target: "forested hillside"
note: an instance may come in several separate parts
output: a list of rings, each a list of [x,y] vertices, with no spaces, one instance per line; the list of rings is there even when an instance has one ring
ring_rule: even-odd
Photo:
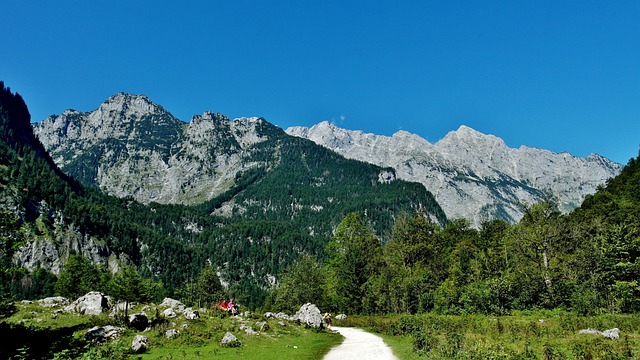
[[[377,236],[383,240],[398,214],[423,209],[438,223],[446,223],[443,212],[422,185],[394,180],[393,170],[345,159],[306,140],[289,137],[281,130],[265,122],[260,131],[269,136],[269,140],[257,143],[248,153],[254,166],[236,174],[233,185],[227,192],[196,207],[152,203],[146,206],[129,197],[119,198],[105,195],[95,188],[85,187],[60,172],[33,135],[27,108],[20,96],[12,94],[3,84],[0,99],[2,126],[0,185],[2,211],[7,215],[5,223],[11,230],[2,235],[8,245],[3,252],[4,260],[14,259],[11,266],[5,264],[3,273],[4,294],[18,298],[50,295],[55,286],[41,286],[43,282],[55,283],[55,273],[65,274],[65,261],[76,253],[97,265],[103,274],[131,265],[143,276],[160,284],[157,295],[170,295],[193,301],[197,295],[196,281],[206,271],[217,273],[221,281],[228,284],[228,294],[247,306],[261,305],[267,289],[275,284],[283,269],[305,253],[324,259],[324,249],[334,229],[350,211],[364,211]],[[272,156],[275,148],[279,156]]]
[[[289,268],[283,281],[284,286],[272,292],[268,304],[275,309],[286,308],[290,302],[315,301],[340,312],[380,314],[391,313],[417,313],[431,311],[447,314],[480,313],[498,315],[510,314],[513,310],[568,308],[581,314],[620,313],[640,311],[640,221],[640,159],[631,159],[620,175],[599,188],[596,194],[587,198],[579,209],[563,216],[552,201],[529,205],[522,220],[513,226],[499,220],[484,223],[480,230],[471,229],[465,220],[454,220],[442,229],[419,212],[396,219],[388,242],[381,247],[367,221],[357,212],[347,216],[339,226],[329,247],[330,257],[325,268],[316,262],[302,261]],[[304,274],[319,274],[311,278],[326,279],[314,284],[305,285]],[[314,287],[321,287],[325,291],[313,292]]]
[[[206,284],[227,283],[226,293],[246,305],[261,306],[267,294],[265,307],[292,310],[291,305],[312,301],[325,308],[352,313],[417,313],[422,312],[507,314],[514,310],[568,308],[583,314],[610,312],[634,312],[640,310],[640,296],[638,256],[640,252],[640,159],[631,159],[620,175],[610,180],[571,214],[561,215],[552,200],[528,206],[522,221],[513,225],[498,220],[484,223],[480,229],[471,228],[464,219],[447,222],[430,195],[421,185],[393,180],[394,170],[347,160],[304,139],[289,138],[281,130],[265,122],[259,130],[267,140],[254,144],[246,154],[254,165],[235,175],[234,185],[222,195],[193,207],[151,203],[148,207],[130,198],[109,197],[94,188],[87,188],[60,173],[29,131],[29,114],[21,98],[3,87],[1,102],[0,184],[2,211],[2,296],[32,298],[66,290],[41,252],[54,251],[59,258],[59,277],[68,278],[66,259],[87,259],[105,285],[110,275],[105,269],[132,266],[142,277],[152,280],[156,294],[170,294],[190,302],[200,301],[218,289],[203,293]],[[23,264],[39,265],[28,269],[18,267]]]

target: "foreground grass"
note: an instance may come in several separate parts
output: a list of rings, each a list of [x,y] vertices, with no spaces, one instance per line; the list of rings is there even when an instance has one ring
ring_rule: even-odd
[[[240,320],[222,320],[214,318],[203,319],[190,323],[191,325],[175,338],[168,339],[164,336],[163,329],[159,329],[155,334],[149,334],[152,345],[151,349],[144,354],[140,355],[141,359],[204,359],[210,358],[231,359],[320,359],[334,346],[342,342],[342,336],[324,331],[319,331],[290,323],[282,326],[275,320],[254,317]],[[267,329],[258,335],[250,335],[240,328],[241,324],[251,325],[258,321],[266,321]],[[232,333],[243,343],[238,347],[223,347],[218,344],[227,330]]]
[[[140,356],[141,359],[206,359],[210,358],[231,359],[263,359],[267,360],[288,359],[321,359],[329,350],[333,346],[342,342],[342,337],[335,334],[318,333],[314,331],[303,331],[297,335],[287,335],[276,337],[262,335],[258,336],[243,336],[242,341],[242,347],[228,348],[220,347],[216,341],[199,346],[176,346],[172,345],[153,348],[148,352]]]
[[[341,322],[336,321],[336,325],[360,327],[379,333],[400,359],[636,359],[640,357],[640,315],[605,315],[586,317],[567,312],[555,311],[551,312],[522,312],[500,317],[479,315],[457,316],[426,314],[411,316],[394,316],[376,317],[352,316]],[[616,328],[620,328],[620,339],[612,340],[596,335],[577,334],[580,329],[593,328],[600,330]]]
[[[287,321],[283,327],[276,319],[265,319],[259,315],[252,315],[242,318],[231,318],[216,312],[209,312],[202,314],[199,320],[187,320],[180,318],[170,319],[148,331],[142,332],[131,329],[126,330],[120,339],[100,345],[93,344],[85,339],[86,330],[97,325],[112,325],[125,327],[122,322],[106,315],[96,316],[84,316],[66,313],[55,314],[53,308],[45,308],[35,304],[24,305],[19,304],[12,315],[0,322],[0,335],[3,340],[0,346],[0,358],[17,359],[28,359],[51,358],[59,360],[76,359],[206,359],[210,358],[231,359],[320,359],[334,346],[343,341],[342,335],[307,328]],[[132,340],[139,333],[149,338],[150,348],[143,354],[132,354],[130,349]],[[242,346],[231,348],[223,347],[218,344],[226,332],[231,332],[242,342]],[[244,327],[251,327],[256,331],[260,328],[257,323],[266,323],[258,335],[250,335],[245,332]],[[168,329],[176,329],[179,333],[171,338],[165,337]],[[134,309],[132,313],[141,309]]]

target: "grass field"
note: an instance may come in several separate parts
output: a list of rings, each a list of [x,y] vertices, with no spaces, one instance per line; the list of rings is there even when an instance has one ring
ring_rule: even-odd
[[[67,313],[54,314],[54,308],[45,308],[35,304],[17,304],[15,313],[0,322],[0,335],[3,339],[0,349],[0,358],[22,359],[53,358],[58,360],[75,359],[244,359],[320,359],[334,346],[341,343],[343,339],[341,335],[308,328],[286,320],[284,327],[275,319],[265,319],[260,315],[250,315],[242,317],[228,317],[217,312],[203,313],[200,319],[188,320],[181,318],[170,319],[150,330],[142,332],[129,329],[125,331],[120,339],[100,345],[91,344],[84,337],[88,328],[98,325],[109,325],[124,326],[117,318],[106,316],[84,316]],[[130,348],[133,339],[136,334],[141,334],[149,338],[150,348],[143,354],[132,354]],[[226,332],[231,332],[242,342],[239,347],[225,347],[218,344]],[[256,335],[247,334],[244,327],[251,327],[256,331],[260,328],[256,323],[267,323]],[[176,329],[180,333],[170,338],[165,337],[168,329]],[[132,313],[140,309],[133,309]]]
[[[101,345],[92,344],[83,338],[87,329],[96,325],[124,325],[115,318],[107,316],[83,316],[66,313],[53,314],[55,309],[41,307],[36,304],[17,304],[15,313],[0,322],[0,358],[24,359],[51,358],[59,360],[76,359],[225,359],[320,359],[334,346],[342,342],[341,335],[311,329],[289,322],[282,326],[277,319],[266,319],[256,314],[232,319],[216,312],[205,312],[198,320],[171,319],[145,332],[126,330],[120,339]],[[435,359],[640,359],[640,314],[624,315],[607,314],[587,317],[564,311],[528,311],[500,317],[478,315],[456,316],[431,314],[380,316],[350,316],[344,321],[335,320],[334,325],[359,327],[380,334],[401,360]],[[136,333],[149,337],[150,348],[143,354],[131,354],[131,342]],[[620,338],[614,341],[598,335],[578,334],[579,330],[589,328],[601,330],[620,328]],[[237,347],[224,347],[218,344],[227,331],[233,334],[243,343]],[[266,323],[258,335],[246,334],[245,326],[258,330],[262,322]],[[166,332],[169,328],[180,331],[175,337],[167,338]]]
[[[390,316],[378,317],[352,316],[343,321],[336,321],[336,325],[361,327],[380,334],[400,359],[636,359],[640,357],[640,315],[604,315],[587,317],[568,312],[558,311],[540,312],[521,312],[501,317],[477,315],[453,316],[426,314],[412,316]],[[579,330],[589,328],[601,330],[620,328],[620,338],[616,340],[607,339],[599,335],[579,334]]]

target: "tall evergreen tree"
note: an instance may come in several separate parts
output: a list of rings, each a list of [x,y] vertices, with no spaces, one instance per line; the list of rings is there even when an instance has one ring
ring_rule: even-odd
[[[381,261],[381,245],[378,239],[362,214],[354,212],[347,215],[337,227],[333,238],[327,248],[330,258],[329,267],[332,273],[333,291],[332,297],[333,307],[340,311],[351,313],[360,313],[363,308],[363,300],[365,293],[365,285],[369,279],[380,271]]]
[[[129,303],[134,302],[149,302],[153,297],[155,284],[149,280],[141,277],[136,269],[130,266],[123,266],[120,270],[112,279],[108,287],[108,293],[116,299],[118,300],[125,301],[125,318],[128,318],[128,313]]]
[[[278,311],[295,312],[302,305],[309,302],[316,304],[319,308],[324,309],[327,307],[326,298],[326,273],[320,266],[315,258],[309,255],[303,255],[284,272],[278,288],[270,294],[271,307]]]
[[[104,287],[101,281],[100,270],[89,260],[80,254],[71,255],[63,267],[58,277],[58,280],[55,285],[55,292],[60,295],[71,299],[75,299],[91,291],[103,291]]]

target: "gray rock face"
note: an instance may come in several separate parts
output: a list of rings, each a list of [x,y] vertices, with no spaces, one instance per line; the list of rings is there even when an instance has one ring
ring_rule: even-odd
[[[297,321],[308,326],[316,328],[321,327],[323,322],[322,315],[320,311],[315,304],[308,303],[303,305],[302,305],[300,309],[289,319],[293,321]]]
[[[269,330],[269,326],[267,322],[256,322],[255,324],[259,331],[263,332]]]
[[[70,303],[68,299],[60,296],[55,296],[57,297],[48,297],[37,301],[40,306],[52,308],[53,307],[65,306],[69,304]]]
[[[101,343],[109,340],[113,340],[119,338],[125,330],[125,328],[108,325],[106,326],[96,326],[88,330],[84,337],[88,340],[93,341]]]
[[[173,318],[177,316],[177,315],[173,308],[168,308],[163,311],[163,316],[166,318]]]
[[[512,223],[519,221],[523,214],[523,203],[531,204],[536,203],[551,195],[557,199],[561,211],[567,212],[580,205],[586,195],[595,192],[596,187],[620,172],[623,166],[596,154],[581,158],[565,153],[555,153],[545,150],[528,147],[510,148],[499,137],[483,134],[465,126],[451,132],[434,145],[416,135],[401,130],[391,137],[341,129],[327,122],[323,122],[310,128],[302,127],[292,127],[286,130],[287,134],[309,139],[346,157],[382,166],[395,168],[398,178],[422,183],[433,194],[449,219],[464,218],[469,220],[472,226],[477,227],[484,221],[500,218]]]
[[[134,353],[143,353],[148,348],[149,340],[146,336],[140,335],[136,335],[133,340],[132,342],[132,346],[131,347]]]
[[[587,334],[600,335],[606,338],[610,339],[615,340],[619,339],[619,332],[620,332],[618,328],[609,329],[602,332],[592,328],[587,328],[589,329],[584,329],[579,331],[579,334]]]
[[[175,329],[168,329],[165,333],[165,337],[168,338],[172,338],[178,335],[179,333],[179,331]]]
[[[165,307],[173,309],[178,313],[182,313],[186,308],[185,304],[177,300],[170,298],[164,298],[161,304],[159,304],[159,307]]]
[[[65,307],[65,311],[69,312],[73,312],[84,315],[100,315],[106,310],[110,309],[110,298],[99,292],[89,292],[75,301],[69,305]]]
[[[199,311],[197,310],[195,310],[189,307],[189,308],[184,309],[183,314],[187,320],[194,320],[200,318]]]
[[[620,332],[618,328],[612,328],[614,329],[609,329],[602,332],[602,336],[603,336],[610,339],[615,340],[619,339],[619,332]]]
[[[55,274],[59,274],[65,262],[71,254],[81,254],[86,258],[97,264],[107,265],[108,258],[111,254],[108,247],[99,243],[96,239],[90,236],[81,234],[80,231],[72,226],[64,223],[62,215],[58,213],[53,213],[53,229],[49,235],[37,238],[22,245],[18,250],[14,256],[15,261],[24,267],[31,270],[41,268],[51,271]],[[42,202],[39,207],[39,210],[44,213],[50,211],[46,203]]]
[[[232,334],[230,332],[226,332],[224,336],[220,342],[219,343],[220,346],[229,347],[237,347],[241,346],[241,342]]]
[[[241,161],[244,149],[251,145],[264,140],[256,130],[264,120],[257,118],[239,118],[232,121],[223,115],[206,112],[200,116],[194,116],[189,123],[182,122],[143,95],[133,95],[120,93],[109,98],[94,111],[84,113],[69,109],[61,115],[51,117],[33,125],[34,132],[59,167],[64,171],[84,182],[97,185],[106,192],[119,197],[130,196],[143,203],[149,202],[191,204],[203,202],[228,189],[234,183],[236,172],[253,166]],[[193,230],[198,231],[197,225]]]

